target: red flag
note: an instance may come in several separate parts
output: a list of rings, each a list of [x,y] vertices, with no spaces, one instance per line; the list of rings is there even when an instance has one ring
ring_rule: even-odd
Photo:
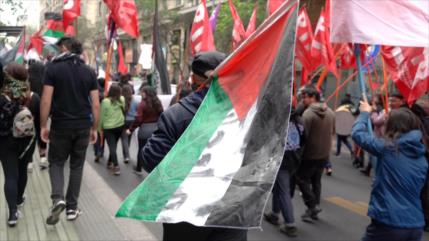
[[[126,65],[125,64],[123,54],[122,42],[120,41],[118,41],[118,53],[119,57],[118,70],[119,73],[124,74],[128,73],[128,69]]]
[[[313,71],[317,66],[313,66],[312,61],[311,52],[311,48],[312,42],[314,37],[312,27],[305,6],[303,6],[300,10],[298,17],[297,24],[296,45],[295,49],[296,57],[301,63],[304,68],[309,72]]]
[[[65,31],[65,35],[68,36],[76,36],[76,32],[74,27],[73,25],[69,25],[66,29]]]
[[[41,35],[40,34],[41,30],[40,30],[36,32],[30,37],[30,43],[27,49],[27,51],[32,50],[30,49],[35,49],[38,54],[41,55],[43,50],[44,42],[44,41]]]
[[[240,18],[232,1],[233,0],[229,0],[229,5],[230,9],[233,19],[234,22],[232,35],[233,39],[233,49],[236,49],[239,45],[245,38],[246,34],[243,24]]]
[[[64,27],[61,21],[59,21],[55,19],[49,19],[47,22],[47,30],[51,30],[55,32],[64,32]]]
[[[267,5],[269,15],[270,15],[278,9],[281,5],[282,4],[286,1],[284,0],[268,0]]]
[[[330,32],[329,28],[330,24],[330,14],[329,8],[322,10],[319,20],[317,24],[311,48],[311,55],[313,59],[313,66],[317,66],[321,64],[325,65],[338,79],[339,76],[337,70],[335,57],[333,51],[330,41]],[[329,5],[329,0],[327,0],[327,5]]]
[[[194,55],[197,53],[202,52],[211,51],[215,50],[214,38],[210,26],[209,18],[206,5],[206,0],[202,0],[196,11],[191,31],[191,36],[190,41],[192,53]]]
[[[254,31],[255,33],[256,28],[257,12],[257,5],[255,5],[254,9],[248,24],[245,34],[245,38],[248,38]]]
[[[356,68],[356,60],[353,49],[353,45],[351,44],[345,44],[340,48],[342,48],[342,52],[340,55],[340,63],[339,68],[344,69],[352,69]]]
[[[74,21],[74,19],[80,16],[80,0],[64,0],[63,13],[63,25],[66,30],[70,24]]]
[[[103,0],[111,11],[111,15],[115,22],[117,26],[136,39],[139,35],[138,16],[136,6],[134,0]]]
[[[385,61],[387,70],[390,74],[397,87],[410,105],[429,90],[429,48],[415,47],[386,47],[382,47],[382,56]]]

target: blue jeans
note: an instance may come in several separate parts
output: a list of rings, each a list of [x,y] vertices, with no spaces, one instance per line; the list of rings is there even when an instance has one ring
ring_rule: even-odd
[[[285,223],[294,223],[293,207],[291,198],[290,185],[290,176],[288,170],[279,170],[274,186],[273,190],[272,205],[272,209],[273,213],[279,213],[281,210]]]
[[[369,226],[367,227],[366,232],[362,240],[363,241],[420,241],[422,238],[423,232],[422,228],[399,228],[386,225],[376,221],[377,220],[372,220]]]
[[[353,154],[353,150],[351,145],[348,139],[349,136],[338,135],[337,133],[337,146],[336,155],[339,155],[341,152],[341,143],[344,143],[349,150],[351,154],[352,152]]]

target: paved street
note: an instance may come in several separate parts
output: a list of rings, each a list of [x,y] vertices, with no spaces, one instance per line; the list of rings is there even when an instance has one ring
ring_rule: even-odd
[[[305,223],[300,220],[300,215],[304,212],[305,208],[298,191],[294,199],[295,216],[298,229],[298,238],[289,238],[293,240],[359,240],[370,221],[366,215],[367,205],[369,199],[371,179],[362,175],[359,171],[352,167],[350,155],[345,153],[337,157],[332,155],[332,160],[334,167],[334,172],[332,176],[323,175],[322,194],[323,198],[321,206],[323,210],[320,216],[320,220],[313,223]],[[135,139],[133,139],[134,144],[131,150],[133,161],[127,165],[120,161],[121,171],[121,175],[117,177],[110,174],[106,167],[106,163],[108,151],[105,152],[105,160],[100,163],[94,163],[92,149],[88,149],[88,162],[117,194],[122,199],[126,197],[144,178],[136,175],[132,172],[132,167],[135,163],[136,149]],[[249,232],[248,240],[286,240],[288,237],[278,231],[277,227],[263,221],[262,230],[253,230]],[[158,238],[162,238],[162,230],[160,224],[145,223],[149,230]],[[429,240],[429,235],[426,234],[425,240]],[[122,160],[121,154],[119,154],[119,159]],[[269,201],[267,208],[271,206]]]
[[[87,152],[87,165],[85,169],[79,205],[84,213],[76,222],[68,222],[63,215],[59,224],[50,227],[44,223],[50,206],[49,191],[50,193],[48,171],[35,170],[30,174],[26,193],[27,199],[25,205],[21,210],[24,216],[20,220],[17,227],[12,229],[7,227],[5,222],[0,222],[0,240],[142,240],[162,240],[162,229],[160,224],[154,223],[148,223],[127,219],[118,219],[113,217],[122,201],[144,178],[136,175],[131,170],[136,160],[126,166],[122,161],[122,155],[119,154],[121,173],[120,177],[111,175],[106,167],[106,163],[108,152],[106,147],[105,159],[98,163],[94,162],[92,147]],[[352,167],[350,158],[348,154],[343,154],[338,157],[332,157],[334,172],[332,177],[324,175],[323,180],[322,200],[320,220],[313,223],[303,223],[299,217],[304,211],[304,205],[297,191],[294,201],[295,214],[298,231],[298,238],[289,238],[278,231],[278,228],[264,221],[262,225],[262,230],[250,230],[248,240],[351,240],[359,240],[370,220],[366,215],[371,179],[362,175]],[[0,195],[0,218],[5,221],[7,217],[4,195]],[[136,154],[136,144],[134,138],[131,152],[134,158]],[[2,174],[0,176],[0,186],[4,182]],[[425,234],[423,240],[429,240],[429,235]],[[271,208],[269,202],[266,208]]]

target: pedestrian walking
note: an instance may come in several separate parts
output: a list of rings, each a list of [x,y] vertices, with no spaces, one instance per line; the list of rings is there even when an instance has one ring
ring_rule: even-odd
[[[322,211],[319,206],[321,193],[321,179],[324,169],[329,158],[331,148],[332,136],[334,132],[335,116],[333,111],[324,103],[320,101],[320,94],[314,86],[308,85],[301,92],[302,101],[306,109],[303,114],[303,120],[306,137],[306,144],[304,148],[302,160],[301,164],[296,174],[297,182],[302,193],[303,199],[307,209],[301,217],[303,221],[310,221],[318,219],[318,213]]]
[[[134,172],[138,175],[142,175],[142,162],[141,158],[140,153],[145,144],[157,127],[157,122],[160,116],[163,111],[163,108],[160,99],[157,97],[156,92],[152,87],[148,86],[143,86],[140,92],[141,96],[141,101],[137,109],[136,117],[134,122],[127,131],[127,135],[131,135],[134,130],[139,127],[138,134],[137,133],[138,141],[137,164],[134,168]]]
[[[93,145],[94,155],[95,157],[94,162],[98,163],[103,157],[104,155],[104,137],[99,129],[97,132],[97,139],[95,143]],[[100,76],[100,72],[99,75],[97,79],[99,92],[99,103],[103,103],[102,102],[104,98],[104,88],[105,80],[103,76]]]
[[[33,106],[32,109],[32,113],[34,117],[36,132],[36,139],[39,155],[39,165],[42,170],[47,169],[49,165],[46,157],[47,147],[47,143],[42,140],[40,134],[40,97],[42,93],[43,83],[42,84],[45,67],[43,63],[36,61],[30,61],[30,64],[28,70],[29,77],[28,77],[30,85],[30,90],[33,92],[32,97],[32,101],[29,103]],[[33,162],[30,162],[28,166],[28,172],[32,172]]]
[[[207,84],[210,74],[225,58],[224,54],[217,52],[205,52],[196,55],[192,63],[192,75],[193,89],[198,91],[194,92],[181,100],[176,104],[172,106],[162,113],[157,124],[157,129],[149,139],[140,154],[142,159],[143,166],[149,173],[157,166],[178,140],[192,120],[208,90]],[[243,241],[247,240],[247,231],[243,229],[234,229],[207,227],[198,227],[185,222],[182,222],[173,224],[163,223],[163,241],[178,240],[206,240]]]
[[[131,141],[132,133],[128,135],[127,131],[131,126],[134,123],[138,105],[139,103],[136,96],[133,95],[133,93],[132,86],[128,85],[125,85],[122,89],[122,94],[125,100],[125,123],[123,131],[121,135],[122,150],[125,164],[128,164],[130,160],[130,154],[129,150]]]
[[[295,223],[291,193],[293,188],[292,185],[295,185],[294,179],[294,175],[300,164],[302,156],[302,148],[303,150],[305,140],[304,127],[299,115],[292,109],[287,133],[285,151],[281,165],[273,188],[272,205],[272,211],[264,214],[265,220],[275,225],[281,225],[279,215],[282,214],[285,223],[280,226],[280,231],[291,237],[297,237],[297,229]]]
[[[55,57],[46,67],[43,90],[40,108],[41,120],[41,136],[42,140],[49,143],[48,157],[49,165],[49,172],[52,190],[51,197],[53,204],[46,222],[49,225],[55,225],[59,220],[60,214],[66,209],[67,220],[74,220],[82,213],[78,206],[78,202],[87,147],[89,143],[94,144],[97,138],[97,131],[99,115],[99,95],[95,72],[89,68],[79,56],[82,52],[82,45],[74,37],[62,37],[56,44],[62,53]],[[70,167],[69,181],[64,202],[64,166],[68,158]],[[51,113],[51,125],[49,130],[47,124],[49,113]]]
[[[0,97],[0,159],[2,166],[5,180],[4,187],[4,193],[8,205],[9,215],[7,223],[11,228],[17,224],[20,214],[17,208],[23,205],[25,199],[24,194],[27,182],[27,166],[31,159],[35,148],[34,139],[34,124],[33,117],[27,107],[30,100],[30,87],[27,80],[28,74],[24,66],[16,63],[11,63],[5,67],[4,73],[2,69],[0,74],[4,79]]]
[[[369,103],[362,101],[360,107],[361,113],[353,127],[352,136],[353,140],[369,153],[376,156],[378,161],[375,170],[375,179],[371,195],[368,211],[368,215],[371,219],[371,223],[367,228],[362,241],[380,240],[401,241],[419,241],[422,237],[424,224],[425,224],[420,196],[426,177],[428,169],[428,164],[425,158],[426,147],[422,142],[421,122],[409,109],[405,108],[394,109],[388,114],[384,136],[380,138],[370,134],[367,128],[372,109]]]
[[[352,105],[344,100],[342,104],[335,110],[335,129],[337,138],[336,145],[336,150],[335,154],[336,156],[340,155],[342,143],[349,149],[350,154],[352,161],[354,158],[354,152],[351,143],[349,142],[349,138],[351,134],[351,130],[355,119],[351,111]]]
[[[100,123],[99,125],[102,132],[109,148],[109,158],[107,164],[108,170],[109,168],[114,175],[120,175],[120,169],[118,161],[117,152],[117,144],[120,138],[124,128],[125,120],[125,102],[124,98],[121,94],[121,88],[116,84],[112,84],[109,89],[107,96],[103,100],[101,104]]]

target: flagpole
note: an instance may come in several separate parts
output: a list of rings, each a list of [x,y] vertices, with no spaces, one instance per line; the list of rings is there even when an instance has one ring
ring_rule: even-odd
[[[361,60],[360,58],[361,50],[359,45],[355,43],[355,47],[354,51],[357,65],[358,77],[361,91],[363,99],[365,102],[369,102],[368,101],[365,84],[363,77],[363,73]],[[373,134],[372,128],[371,121],[369,121],[367,126],[368,130],[371,135]]]
[[[104,96],[106,96],[108,91],[108,84],[110,77],[111,62],[112,58],[113,47],[112,45],[113,41],[112,41],[109,46],[107,58],[106,68],[105,75],[104,92]]]

